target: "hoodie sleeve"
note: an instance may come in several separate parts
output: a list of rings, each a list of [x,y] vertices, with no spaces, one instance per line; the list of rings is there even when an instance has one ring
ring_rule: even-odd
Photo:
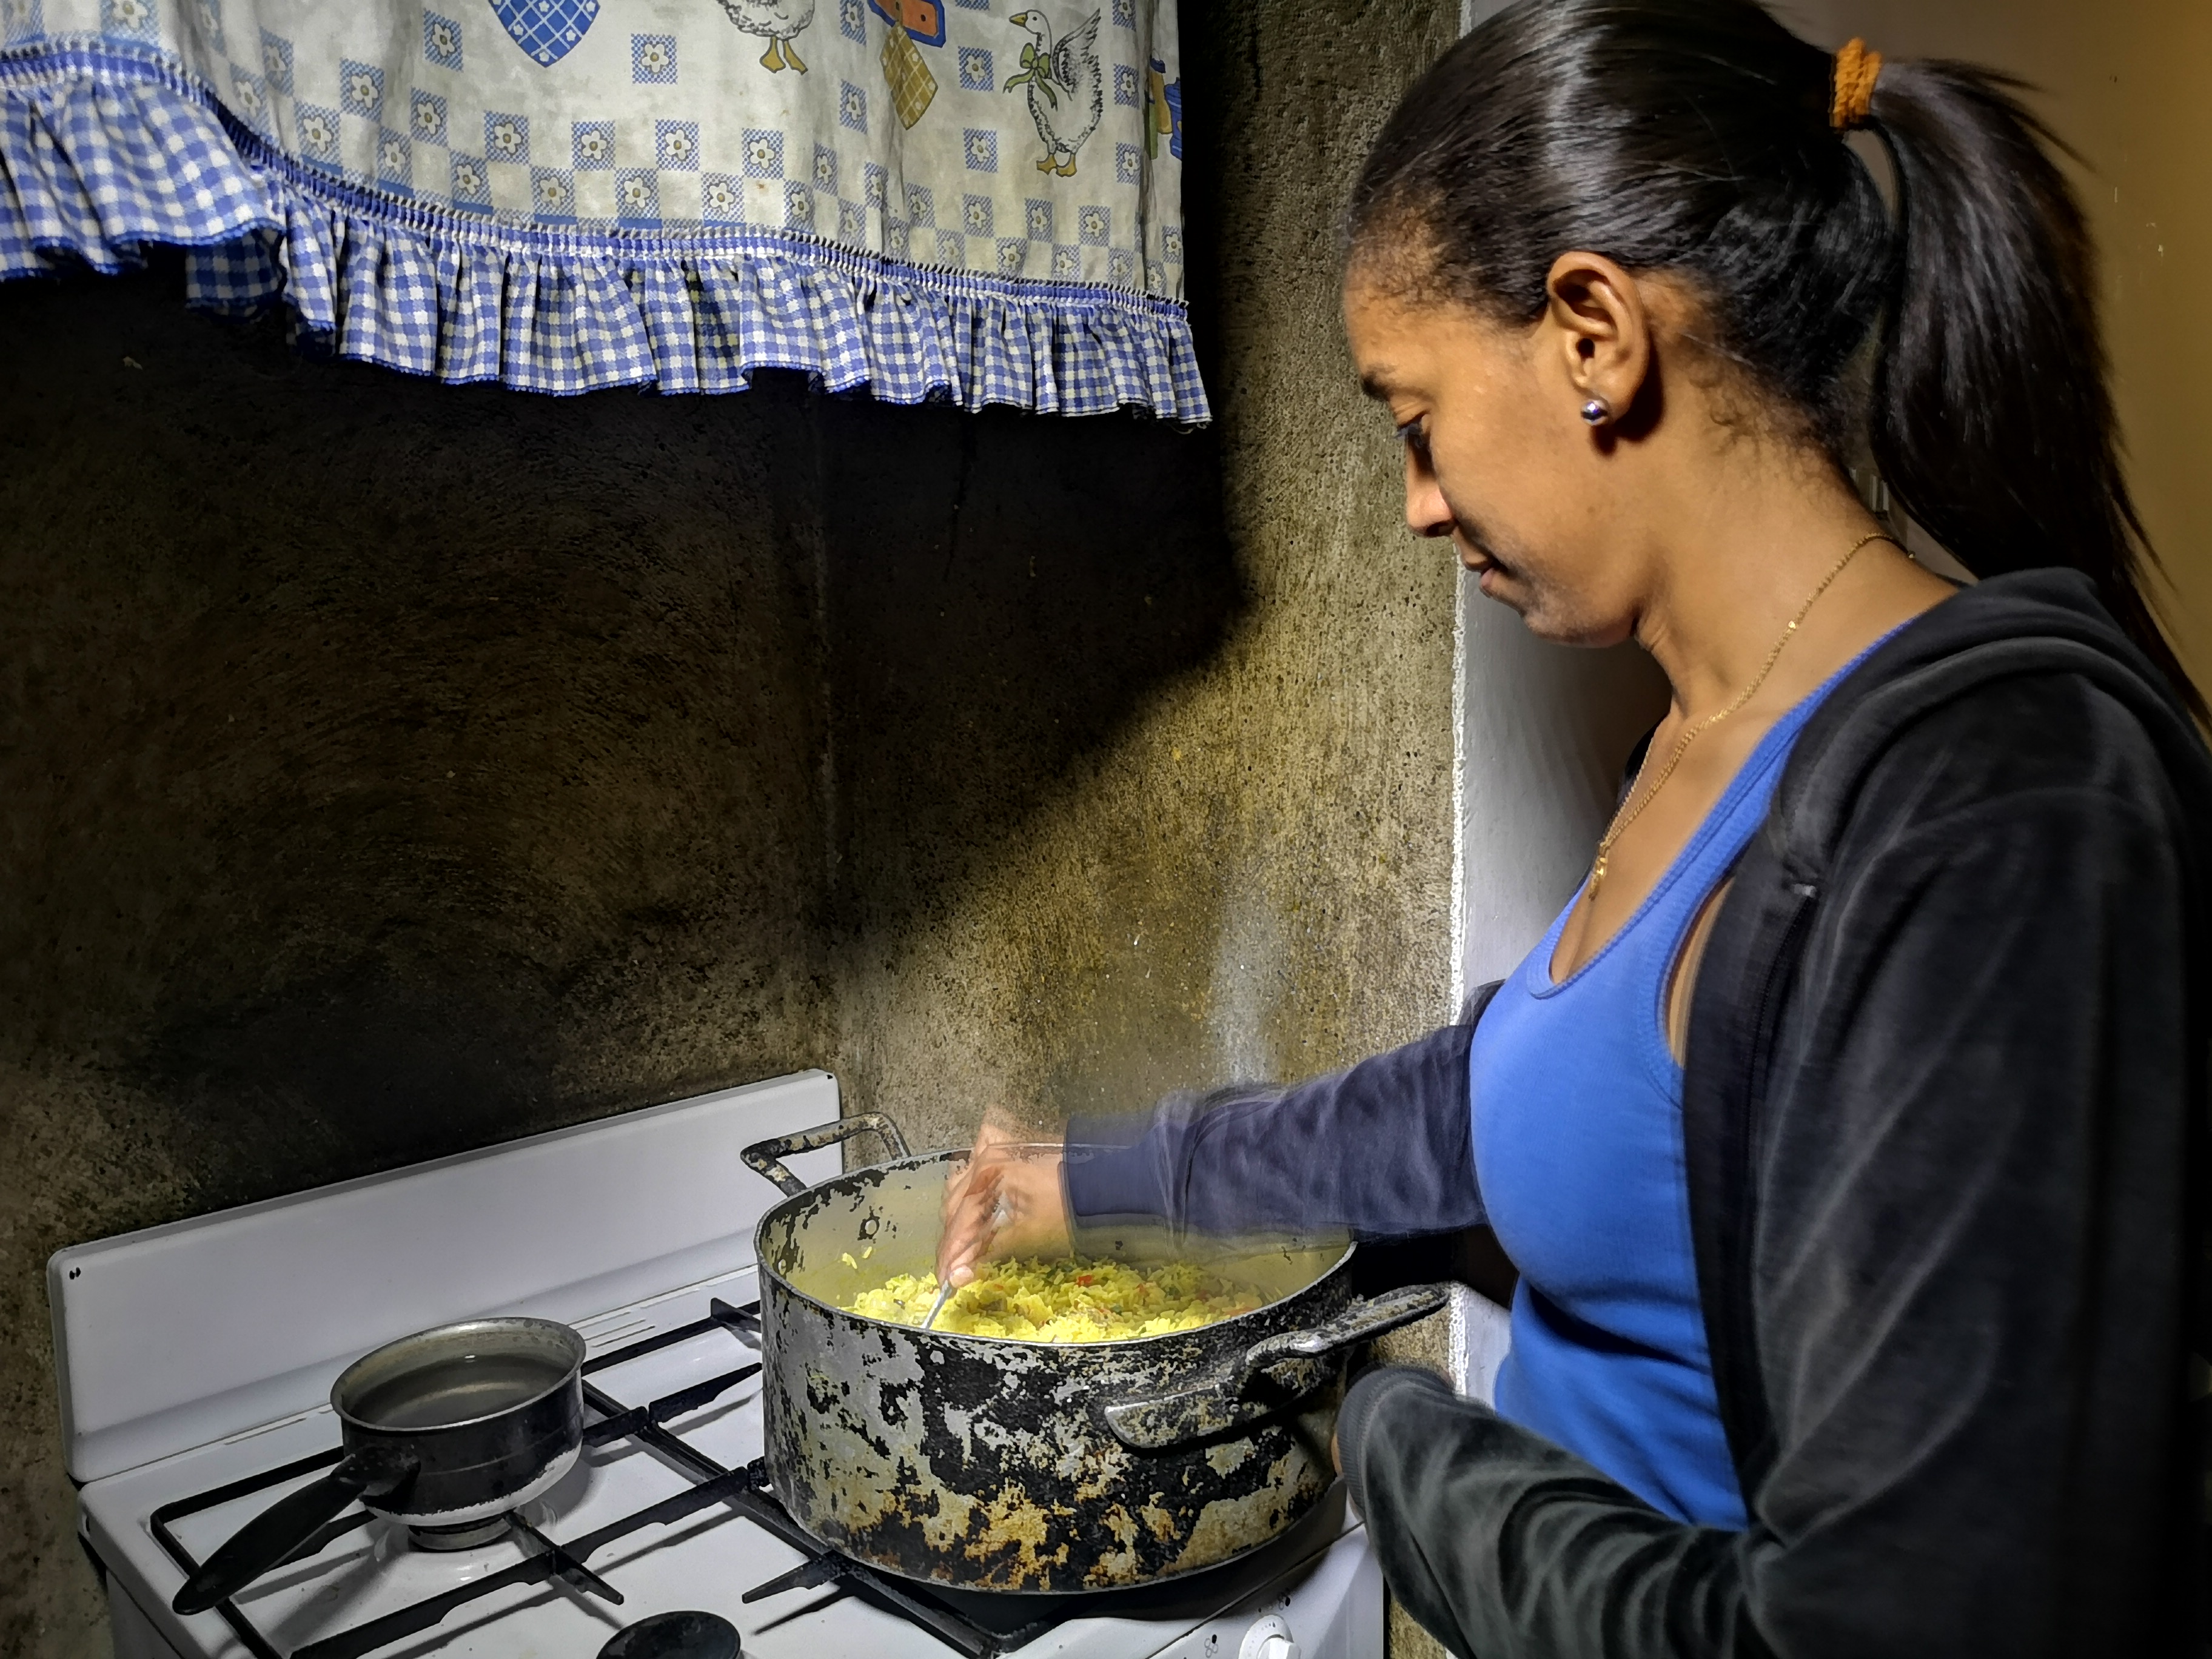
[[[1474,1227],[1485,1220],[1473,1159],[1467,1064],[1474,1026],[1495,987],[1484,987],[1470,1000],[1459,1022],[1338,1073],[1283,1088],[1243,1085],[1202,1096],[1172,1096],[1144,1114],[1077,1118],[1069,1124],[1063,1182],[1071,1219],[1079,1231],[1133,1220],[1163,1221],[1176,1231],[1220,1235],[1339,1225],[1366,1237],[1405,1237]]]
[[[1714,949],[1699,978],[1690,1066],[1730,1019],[1753,1021],[1753,1039],[1723,1050],[1769,1078],[1732,1206],[1717,1232],[1739,1247],[1698,1264],[1723,1400],[1755,1395],[1762,1410],[1729,1417],[1752,1525],[1729,1535],[1662,1518],[1581,1462],[1433,1384],[1383,1371],[1351,1390],[1340,1436],[1348,1475],[1395,1595],[1455,1653],[1537,1659],[1780,1656],[1780,1659],[2179,1653],[2192,1550],[2183,1324],[2191,1121],[2203,1106],[2203,1025],[2191,1013],[2190,832],[2140,726],[2077,681],[2036,690],[2014,682],[1924,722],[1882,761],[1824,882],[1761,853],[1747,860],[1729,904],[1781,921],[1805,948]],[[1708,1271],[1719,1258],[1743,1264],[1744,1318],[1731,1320]],[[1767,970],[1796,961],[1795,981],[1778,989]]]
[[[1529,1656],[1697,1655],[1724,1659],[1769,1659],[1770,1652],[1746,1616],[1737,1534],[1674,1522],[1576,1456],[1453,1392],[1431,1372],[1381,1367],[1363,1374],[1346,1395],[1336,1431],[1349,1497],[1367,1526],[1391,1594],[1454,1654]]]

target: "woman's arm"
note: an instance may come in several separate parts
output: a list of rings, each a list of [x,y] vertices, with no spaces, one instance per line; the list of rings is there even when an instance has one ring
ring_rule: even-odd
[[[1365,1521],[1393,1596],[1455,1655],[1512,1655],[1516,1659],[1771,1659],[1747,1607],[1744,1534],[1685,1525],[1660,1514],[1582,1460],[1452,1391],[1429,1371],[1390,1367],[1364,1372],[1347,1396],[1338,1421],[1340,1455],[1352,1505]],[[1889,1659],[1891,1649],[1866,1648],[1863,1659]]]
[[[939,1277],[964,1284],[986,1256],[1063,1253],[1087,1231],[1142,1223],[1213,1235],[1343,1226],[1369,1237],[1405,1237],[1468,1229],[1485,1220],[1473,1164],[1467,1060],[1474,1026],[1497,987],[1488,984],[1470,995],[1455,1024],[1338,1073],[1284,1089],[1245,1085],[1202,1096],[1173,1096],[1144,1113],[1073,1119],[1059,1156],[1016,1149],[1016,1138],[987,1123],[968,1165],[948,1185],[938,1261]]]
[[[1467,1060],[1474,1024],[1494,987],[1486,987],[1470,1001],[1460,1022],[1340,1072],[1284,1088],[1240,1086],[1203,1096],[1173,1096],[1142,1115],[1075,1118],[1069,1125],[1064,1182],[1070,1221],[1078,1231],[1134,1219],[1161,1220],[1177,1231],[1219,1235],[1341,1226],[1367,1237],[1401,1237],[1460,1230],[1485,1221],[1472,1156]]]

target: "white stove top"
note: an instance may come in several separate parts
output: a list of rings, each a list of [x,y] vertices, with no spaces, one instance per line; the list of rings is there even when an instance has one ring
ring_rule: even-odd
[[[719,1613],[739,1630],[745,1655],[810,1659],[841,1655],[953,1656],[958,1650],[898,1615],[831,1586],[787,1590],[746,1605],[744,1593],[803,1564],[805,1555],[728,1504],[714,1500],[666,1524],[647,1524],[591,1553],[585,1565],[624,1598],[619,1606],[559,1582],[507,1586],[460,1604],[420,1632],[374,1650],[378,1659],[435,1654],[589,1659],[617,1632],[653,1613],[689,1608]],[[1304,1659],[1380,1659],[1382,1639],[1382,1584],[1364,1534],[1335,1502],[1283,1548],[1179,1591],[1147,1590],[1136,1607],[1067,1619],[1010,1651],[1084,1659],[1232,1659],[1243,1650],[1285,1659],[1291,1650],[1265,1639],[1264,1620],[1280,1620]],[[84,1535],[109,1573],[118,1659],[255,1659],[218,1613],[179,1618],[167,1607],[185,1576],[153,1532],[155,1510],[337,1449],[339,1427],[326,1404],[316,1404],[87,1481],[80,1495]],[[242,1591],[234,1605],[276,1656],[285,1656],[495,1573],[538,1552],[517,1539],[442,1554],[410,1547],[402,1528],[374,1518]],[[708,1317],[711,1303],[751,1304],[750,1223],[777,1195],[747,1170],[741,1224],[744,1265],[586,1317],[556,1288],[516,1298],[492,1272],[481,1310],[550,1312],[580,1328],[594,1358]],[[586,1450],[572,1473],[524,1514],[544,1537],[567,1544],[696,1487],[698,1477],[659,1451],[626,1437]],[[825,1112],[819,1087],[769,1102],[720,1097],[664,1109],[667,1129],[645,1126],[669,1154],[697,1158],[702,1130],[733,1160],[742,1145],[836,1115],[833,1083]],[[717,1327],[589,1375],[587,1382],[623,1407],[642,1405],[751,1363],[757,1355],[732,1331]],[[724,1469],[743,1468],[763,1448],[757,1376],[663,1425]],[[172,1536],[201,1561],[255,1513],[314,1475],[310,1472],[174,1519]],[[136,1257],[95,1245],[56,1258],[56,1285],[74,1284],[70,1269],[104,1268],[112,1306],[163,1286],[114,1284]],[[175,1401],[151,1400],[141,1418],[97,1431],[128,1437],[137,1421],[205,1420]],[[85,1383],[78,1421],[99,1409],[99,1379],[74,1375],[99,1342],[81,1339],[78,1366],[64,1365],[64,1384]],[[589,1168],[602,1163],[586,1131],[567,1133],[561,1155]],[[664,1188],[603,1195],[602,1206],[652,1207]],[[440,1285],[418,1323],[453,1317],[452,1286]],[[385,1206],[422,1201],[399,1171]],[[310,1224],[283,1243],[312,1253],[325,1228]],[[406,1325],[404,1296],[370,1323]],[[309,1224],[322,1194],[292,1200]],[[726,1226],[738,1212],[725,1203],[703,1226]],[[319,1376],[324,1389],[349,1352],[334,1355]],[[354,1352],[394,1334],[372,1328]],[[981,1596],[955,1600],[1001,1609],[1003,1601]],[[479,1165],[517,1149],[476,1155]],[[654,1259],[672,1259],[658,1235]]]
[[[390,1655],[592,1656],[617,1631],[651,1613],[690,1607],[720,1613],[739,1629],[744,1654],[770,1659],[954,1651],[894,1614],[830,1589],[793,1590],[746,1606],[743,1593],[801,1564],[803,1555],[719,1502],[668,1526],[648,1526],[592,1554],[586,1564],[626,1598],[620,1607],[556,1583],[507,1587],[463,1605],[424,1633],[378,1651]],[[81,1495],[84,1523],[93,1546],[171,1649],[217,1659],[251,1659],[250,1652],[216,1613],[179,1619],[165,1605],[184,1576],[154,1537],[149,1520],[156,1507],[336,1448],[338,1425],[326,1407],[93,1483]],[[316,1556],[273,1572],[236,1599],[238,1608],[282,1655],[489,1575],[537,1551],[512,1540],[448,1554],[409,1548],[402,1529],[379,1520],[335,1540]],[[1366,1609],[1342,1606],[1351,1580],[1374,1573],[1361,1532],[1353,1527],[1327,1549],[1261,1583],[1218,1586],[1196,1606],[1142,1619],[1079,1618],[1059,1626],[1019,1652],[1097,1659],[1162,1654],[1231,1654],[1255,1619],[1311,1601],[1328,1619]],[[692,1477],[635,1439],[593,1449],[526,1517],[556,1542],[572,1540],[695,1486]],[[645,1403],[744,1364],[751,1350],[717,1330],[592,1375],[592,1382],[625,1406]],[[707,1317],[712,1298],[742,1305],[756,1297],[748,1269],[580,1324],[594,1356]],[[665,1426],[726,1468],[741,1468],[761,1453],[757,1377]],[[201,1560],[254,1514],[312,1474],[178,1519],[173,1535]],[[1359,1654],[1359,1644],[1310,1624],[1296,1632],[1303,1655]],[[1379,1619],[1379,1584],[1365,1601]]]

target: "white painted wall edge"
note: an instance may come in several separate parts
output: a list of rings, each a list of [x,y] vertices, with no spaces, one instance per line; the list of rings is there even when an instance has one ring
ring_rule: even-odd
[[[1666,686],[1653,664],[1632,646],[1594,653],[1547,644],[1530,637],[1516,615],[1486,598],[1462,568],[1455,586],[1453,685],[1453,858],[1449,981],[1454,1012],[1471,987],[1504,975],[1533,948],[1578,885],[1616,797],[1622,763],[1637,738],[1664,712]],[[1451,1303],[1448,1347],[1455,1389],[1486,1402],[1510,1342],[1507,1310],[1462,1287]],[[1460,0],[1462,33],[1503,8],[1509,0]]]

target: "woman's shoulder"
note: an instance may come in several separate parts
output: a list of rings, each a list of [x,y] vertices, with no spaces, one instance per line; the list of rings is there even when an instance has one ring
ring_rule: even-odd
[[[2033,802],[2084,797],[2108,810],[2139,811],[2169,822],[2188,839],[2212,845],[2212,755],[2172,693],[2098,605],[2092,588],[2072,573],[2033,572],[1987,582],[1938,607],[1879,649],[1825,705],[1802,738],[1773,806],[1773,840],[1792,865],[1824,867],[1869,836],[1887,839],[1912,827],[1978,809],[2030,811]]]
[[[1866,771],[1853,817],[1898,815],[1925,820],[2002,803],[2025,811],[2031,798],[2084,793],[2114,806],[2126,805],[2154,817],[2172,814],[2179,804],[2172,768],[2143,717],[2143,710],[2108,684],[2074,665],[2053,664],[1969,684],[1897,729]]]

